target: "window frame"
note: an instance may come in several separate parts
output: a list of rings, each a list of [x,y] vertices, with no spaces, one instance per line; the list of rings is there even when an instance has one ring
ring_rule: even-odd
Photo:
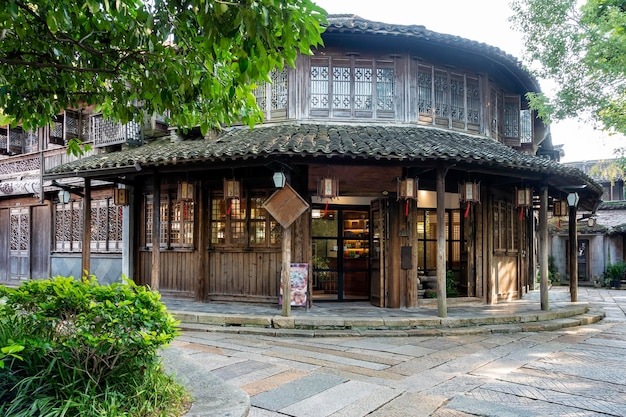
[[[269,197],[270,191],[261,189],[245,190],[241,199],[232,199],[224,200],[223,190],[215,190],[210,193],[210,206],[208,215],[209,243],[211,249],[223,249],[230,248],[247,250],[256,249],[280,249],[282,245],[282,227],[267,211],[261,204]],[[258,234],[259,229],[264,231],[261,244],[259,243]]]
[[[177,190],[165,190],[160,193],[159,216],[160,216],[159,239],[159,250],[189,251],[195,250],[196,234],[195,230],[196,218],[195,198],[191,200],[178,199],[177,195]],[[153,245],[152,241],[154,208],[153,207],[154,196],[151,192],[144,195],[144,218],[145,216],[144,240],[146,249],[152,249]]]

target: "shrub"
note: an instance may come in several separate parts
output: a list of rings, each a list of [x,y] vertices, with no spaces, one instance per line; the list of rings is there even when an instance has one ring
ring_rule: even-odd
[[[163,385],[168,377],[163,374],[157,351],[172,341],[177,334],[177,323],[159,300],[161,295],[128,281],[100,286],[94,277],[77,280],[71,278],[57,277],[49,280],[29,281],[17,288],[0,287],[0,297],[6,301],[0,307],[0,346],[7,349],[4,359],[5,370],[0,378],[0,414],[7,417],[62,416],[157,416],[161,404],[153,399],[151,414],[138,411],[149,405],[139,395],[154,395],[155,384]]]

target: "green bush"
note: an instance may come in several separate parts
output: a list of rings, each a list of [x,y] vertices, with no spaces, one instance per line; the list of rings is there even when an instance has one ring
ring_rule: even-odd
[[[5,301],[0,307],[0,344],[4,369],[0,376],[0,415],[7,417],[106,416],[159,416],[166,403],[179,399],[186,394],[162,371],[158,350],[172,341],[177,334],[177,323],[159,300],[159,294],[127,281],[106,286],[98,284],[94,277],[77,280],[71,278],[58,277],[48,280],[29,281],[17,288],[0,287],[0,297]]]

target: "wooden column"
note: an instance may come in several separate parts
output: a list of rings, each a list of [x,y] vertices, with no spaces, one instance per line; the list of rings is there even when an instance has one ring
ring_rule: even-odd
[[[577,208],[575,205],[569,207],[569,219],[568,223],[569,239],[569,281],[571,302],[577,302],[578,294],[578,251],[577,228],[577,223],[576,219],[577,213]]]
[[[418,301],[418,278],[417,274],[418,268],[417,261],[418,257],[417,244],[417,210],[416,203],[410,200],[410,209],[408,225],[409,231],[409,243],[411,247],[412,268],[407,271],[409,275],[407,279],[407,294],[406,307],[411,308],[418,307],[419,302]]]
[[[198,186],[194,185],[194,194],[196,207],[194,211],[195,220],[194,224],[196,228],[195,233],[197,233],[198,251],[197,255],[199,260],[196,275],[195,301],[204,301],[207,293],[208,284],[206,278],[208,250],[207,252],[208,242],[208,235],[207,231],[208,226],[205,222],[208,217],[205,214],[205,198],[202,185],[202,181],[199,181]]]
[[[159,174],[155,171],[153,178],[153,200],[152,202],[153,206],[152,210],[153,214],[152,223],[152,254],[151,275],[150,286],[152,290],[157,291],[159,290],[160,278],[160,181]]]
[[[283,295],[282,300],[282,315],[289,318],[291,311],[291,293],[290,274],[291,252],[292,228],[291,226],[288,227],[283,227],[283,234],[282,245],[283,253],[282,260],[281,283],[282,291]]]
[[[539,234],[540,248],[539,260],[540,264],[540,290],[541,310],[549,311],[548,276],[548,238],[549,240],[547,222],[548,218],[548,187],[544,185],[541,190],[539,220],[540,230]]]
[[[82,247],[81,270],[82,275],[88,277],[90,273],[90,254],[91,232],[91,180],[85,177],[84,184],[83,209],[83,226]]]
[[[437,207],[436,211],[437,223],[437,256],[436,261],[437,293],[438,317],[447,317],[446,269],[446,246],[445,223],[445,180],[446,170],[444,166],[438,165],[436,172],[436,193]]]

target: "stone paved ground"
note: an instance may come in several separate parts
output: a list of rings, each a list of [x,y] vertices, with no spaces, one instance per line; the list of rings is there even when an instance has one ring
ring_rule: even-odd
[[[599,323],[551,332],[486,334],[433,337],[273,337],[224,333],[186,332],[175,343],[176,348],[190,351],[197,362],[228,383],[240,388],[250,396],[251,417],[330,417],[489,416],[626,416],[626,291],[612,291],[580,288],[579,299],[603,307],[608,317]]]

